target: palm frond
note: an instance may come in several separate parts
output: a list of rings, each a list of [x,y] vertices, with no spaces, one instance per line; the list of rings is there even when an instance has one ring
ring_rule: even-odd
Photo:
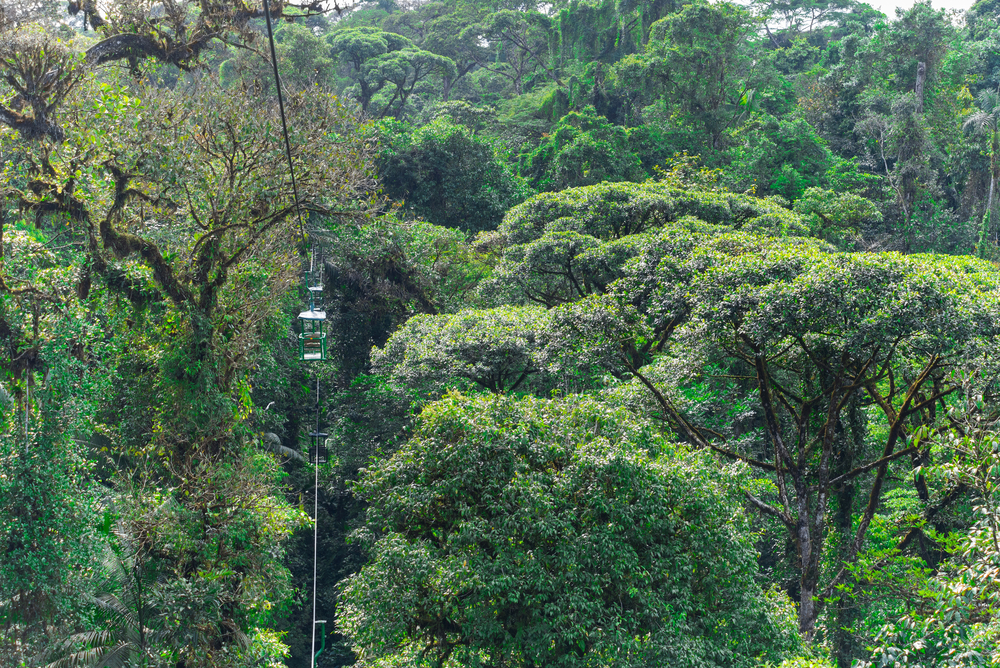
[[[247,636],[235,623],[229,622],[225,624],[231,631],[238,647],[245,650],[249,648],[252,642],[249,636]]]
[[[996,121],[994,114],[984,111],[978,111],[968,116],[963,125],[964,130],[971,128],[975,134],[979,134],[986,130],[994,130]]]
[[[105,646],[92,648],[76,652],[68,656],[61,658],[46,665],[45,668],[90,668],[101,665],[106,655],[121,646],[117,644],[109,647]]]
[[[161,615],[151,609],[145,600],[145,592],[165,575],[154,564],[143,559],[130,534],[119,525],[115,532],[120,540],[118,545],[106,550],[103,561],[103,580],[96,595],[86,595],[87,600],[97,609],[101,629],[74,634],[60,643],[49,656],[55,659],[45,668],[128,668],[133,665],[137,654],[145,654],[150,647],[171,644],[176,634],[175,629],[167,628]]]
[[[14,406],[14,400],[12,396],[6,389],[3,384],[0,384],[0,409],[8,409]]]
[[[138,625],[138,621],[132,611],[125,605],[113,594],[105,593],[94,598],[96,605],[104,611],[111,614],[109,621],[114,625],[123,628],[134,627]]]
[[[103,647],[117,643],[119,634],[117,629],[102,629],[94,631],[87,631],[75,634],[62,643],[65,648],[80,644],[91,647]]]
[[[996,91],[991,89],[987,89],[980,92],[977,97],[978,106],[983,111],[995,116],[1000,112],[1000,94]]]
[[[147,645],[154,646],[166,643],[175,638],[175,632],[171,629],[166,628],[152,629],[147,628],[145,636]]]
[[[94,666],[94,668],[126,668],[129,664],[129,660],[132,654],[137,648],[132,643],[123,643],[118,645],[102,657],[101,661]]]

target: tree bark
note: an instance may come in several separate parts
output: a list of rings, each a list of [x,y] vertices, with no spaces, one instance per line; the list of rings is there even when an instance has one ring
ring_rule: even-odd
[[[917,70],[915,88],[915,114],[923,114],[923,107],[924,87],[926,79],[926,66],[924,62],[919,62],[917,66]]]
[[[833,654],[839,668],[851,668],[857,646],[857,641],[853,633],[847,630],[853,627],[858,617],[858,611],[850,596],[845,594],[838,600],[835,616],[835,628],[832,635],[833,645]],[[839,475],[847,474],[853,470],[855,457],[863,454],[867,429],[857,396],[849,402],[846,412],[847,428],[841,434],[841,449],[836,461],[836,468]],[[833,485],[837,501],[836,525],[839,536],[839,560],[846,562],[850,553],[851,534],[856,487],[853,479],[848,479],[838,486]]]
[[[987,206],[987,214],[989,217],[989,229],[986,230],[987,239],[991,232],[993,232],[995,246],[1000,242],[997,231],[1000,227],[997,223],[994,210],[994,199],[995,188],[998,177],[998,153],[1000,153],[1000,136],[998,136],[998,129],[994,126],[991,142],[991,170],[990,185]]]

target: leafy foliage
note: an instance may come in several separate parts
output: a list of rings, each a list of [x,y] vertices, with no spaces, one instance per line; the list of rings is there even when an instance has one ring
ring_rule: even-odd
[[[753,579],[753,551],[741,534],[745,522],[710,463],[669,447],[653,430],[622,412],[592,401],[491,398],[451,394],[423,411],[415,435],[396,455],[371,471],[359,482],[359,492],[373,504],[363,536],[371,543],[372,561],[345,583],[339,623],[353,637],[363,665],[386,665],[398,659],[438,666],[450,658],[464,665],[508,661],[548,665],[623,665],[651,661],[687,666],[748,665],[761,654],[775,654],[795,644],[781,599],[763,593]]]
[[[747,4],[647,0],[271,3],[290,142],[284,144],[261,3],[0,0],[0,518],[0,664],[125,663],[181,668],[309,665],[313,537],[299,507],[318,506],[317,615],[333,620],[343,591],[351,594],[319,665],[420,665],[985,665],[996,662],[994,459],[997,406],[997,122],[1000,41],[995,0],[981,0],[960,18],[921,1],[888,17],[854,0],[760,0]],[[307,267],[326,320],[330,357],[324,365],[300,364],[288,326],[306,295],[295,287]],[[329,432],[336,460],[318,470],[318,496],[301,446],[315,428]]]
[[[526,197],[526,189],[503,161],[498,147],[488,140],[473,133],[463,126],[439,119],[414,131],[405,125],[384,124],[379,127],[382,146],[378,161],[387,193],[400,201],[415,215],[435,224],[474,232],[493,229],[498,225],[506,211]]]
[[[638,158],[630,152],[628,131],[610,123],[605,119],[584,113],[571,112],[562,118],[554,127],[550,136],[544,138],[538,147],[528,155],[521,155],[520,175],[529,178],[535,187],[542,190],[559,190],[609,181],[613,182],[641,180],[643,175]]]

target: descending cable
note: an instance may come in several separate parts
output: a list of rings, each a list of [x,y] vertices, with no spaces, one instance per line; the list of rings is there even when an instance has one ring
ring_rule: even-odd
[[[27,454],[29,446],[29,422],[30,400],[30,366],[27,366],[25,373],[25,403],[24,407],[25,417],[25,454]]]
[[[314,668],[316,659],[315,649],[317,598],[317,556],[318,534],[318,473],[320,454],[319,436],[315,438],[314,491],[314,538],[313,571],[313,593],[312,600],[313,604],[312,621],[312,642],[310,654],[311,658],[310,667]],[[320,411],[320,381],[317,373],[316,390],[316,433],[319,434]]]
[[[281,84],[277,61],[269,4],[270,0],[263,0],[272,65],[275,80],[286,155],[288,162],[295,201],[295,207],[302,237],[307,237],[301,210],[290,145]],[[318,534],[318,478],[319,456],[319,438],[317,435],[315,448],[314,479],[314,535],[313,580],[312,642],[310,654],[311,658],[310,667],[315,668],[316,654],[315,655],[317,595],[317,556]],[[319,434],[320,406],[319,401],[320,381],[317,375],[316,386],[316,433]],[[311,255],[310,270],[310,281],[312,277],[314,251],[310,250]],[[312,292],[310,289],[310,310],[315,310],[312,301]]]
[[[291,152],[284,106],[282,90],[278,68],[269,7],[270,0],[263,0],[273,71],[275,79],[286,154],[290,170],[296,212],[298,217],[302,237],[305,238],[306,232],[301,212]]]
[[[315,249],[310,248],[310,266],[307,278],[307,287],[309,294],[309,306],[311,312],[316,310],[314,298],[313,281],[313,277],[315,261]],[[317,414],[317,433],[319,424]]]

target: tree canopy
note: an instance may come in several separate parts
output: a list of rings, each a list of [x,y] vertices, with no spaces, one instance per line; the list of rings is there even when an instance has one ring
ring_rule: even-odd
[[[0,0],[0,550],[0,665],[24,668],[232,668],[642,666],[781,668],[993,665],[997,663],[998,427],[1000,423],[1000,221],[997,210],[1000,23],[995,0],[952,12],[918,0],[887,15],[857,0],[553,0],[380,0],[361,3],[303,0]]]
[[[490,664],[501,661],[539,665],[619,665],[632,662],[667,662],[679,666],[742,665],[795,644],[785,609],[758,589],[753,580],[753,554],[736,501],[726,493],[713,466],[697,457],[671,451],[649,426],[594,401],[491,398],[450,394],[422,413],[413,437],[393,457],[360,479],[358,491],[373,504],[364,535],[374,541],[372,562],[345,583],[341,624],[357,641],[362,664],[376,665],[393,657],[420,665],[441,665],[447,660]]]

